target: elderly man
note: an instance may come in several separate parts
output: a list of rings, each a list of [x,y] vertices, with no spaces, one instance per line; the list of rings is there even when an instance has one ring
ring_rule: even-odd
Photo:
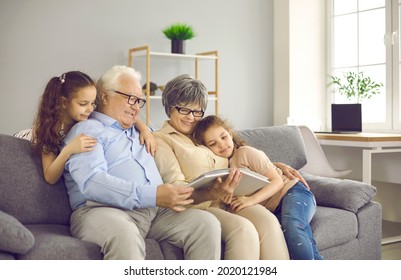
[[[163,183],[153,158],[139,141],[139,134],[134,125],[145,102],[140,84],[140,74],[133,69],[123,66],[115,66],[102,75],[97,84],[97,98],[98,108],[87,121],[80,122],[72,128],[65,139],[65,144],[81,133],[97,138],[97,145],[93,151],[74,155],[66,162],[64,176],[73,213],[71,217],[71,233],[80,239],[99,244],[105,259],[145,259],[146,250],[144,238],[151,238],[159,241],[166,240],[175,245],[182,248],[186,259],[220,259],[221,233],[220,225],[216,218],[208,212],[184,207],[194,202],[191,198],[193,188]]]

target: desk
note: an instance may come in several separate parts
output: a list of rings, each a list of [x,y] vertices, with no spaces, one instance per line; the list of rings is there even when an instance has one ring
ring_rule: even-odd
[[[341,146],[350,147],[358,147],[363,149],[362,174],[362,181],[370,185],[371,183],[372,155],[380,153],[401,153],[401,134],[366,133],[348,134],[335,134],[315,133],[315,134],[321,145]],[[382,244],[392,243],[401,241],[401,235],[385,238],[382,239]]]
[[[362,181],[368,184],[371,184],[372,155],[379,153],[401,153],[401,134],[366,133],[348,134],[334,134],[316,133],[316,137],[321,145],[341,146],[350,147],[358,147],[363,149],[362,176]]]

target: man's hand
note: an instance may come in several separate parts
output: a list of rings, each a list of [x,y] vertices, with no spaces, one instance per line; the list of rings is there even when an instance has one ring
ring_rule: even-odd
[[[184,186],[180,186],[171,184],[163,184],[158,186],[156,196],[156,204],[158,207],[169,208],[177,212],[185,211],[185,206],[190,205],[194,200],[189,198],[193,192],[193,188]]]

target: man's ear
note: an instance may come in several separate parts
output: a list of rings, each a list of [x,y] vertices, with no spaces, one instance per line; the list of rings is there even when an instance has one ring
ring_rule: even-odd
[[[106,91],[104,90],[102,90],[101,93],[101,98],[100,96],[101,102],[102,105],[106,105],[109,97]]]

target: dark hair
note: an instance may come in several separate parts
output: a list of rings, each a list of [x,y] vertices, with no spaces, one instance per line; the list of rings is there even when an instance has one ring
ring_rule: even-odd
[[[233,142],[236,148],[240,147],[245,145],[245,141],[241,139],[235,134],[234,130],[230,124],[225,120],[224,121],[221,117],[214,115],[209,115],[198,122],[195,127],[192,136],[195,143],[195,144],[200,145],[205,145],[204,139],[204,135],[207,130],[213,126],[222,127],[229,132],[233,139]]]
[[[70,100],[76,92],[83,88],[90,86],[95,86],[94,81],[87,75],[79,71],[72,71],[63,74],[59,77],[55,77],[51,78],[46,87],[40,101],[36,117],[33,126],[33,143],[34,151],[40,154],[42,152],[46,153],[51,152],[58,154],[63,137],[62,133],[63,117],[64,116],[62,104],[62,96],[67,100]]]

